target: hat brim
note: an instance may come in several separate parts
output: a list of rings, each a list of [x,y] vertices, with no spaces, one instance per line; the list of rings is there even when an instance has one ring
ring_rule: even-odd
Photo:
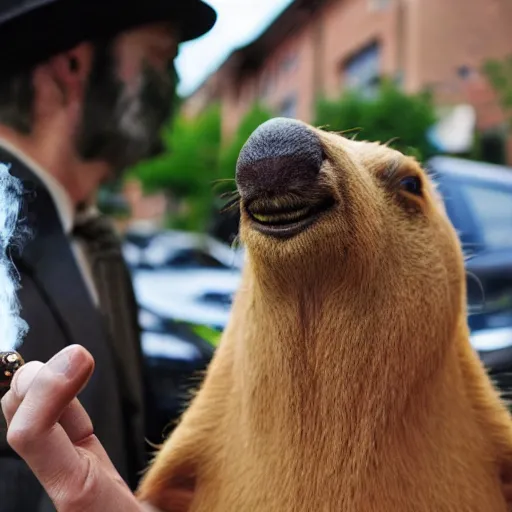
[[[217,18],[217,13],[211,6],[201,1],[199,1],[195,9],[187,10],[183,12],[184,16],[181,20],[181,25],[183,29],[182,37],[181,41],[184,42],[196,39],[208,33],[215,25]]]
[[[186,42],[201,37],[211,30],[215,24],[217,16],[216,12],[212,7],[200,0],[171,1],[159,0],[149,0],[144,9],[130,8],[134,11],[134,22],[139,24],[141,19],[148,23],[156,21],[170,20],[176,23],[180,31],[180,42]],[[126,3],[123,10],[126,11]]]
[[[111,0],[103,3],[98,0],[48,0],[42,6],[40,1],[38,7],[6,20],[0,17],[0,48],[2,72],[14,68],[25,67],[47,59],[84,41],[93,40],[99,37],[113,36],[120,32],[149,23],[164,21],[169,21],[176,24],[179,34],[179,42],[186,42],[203,36],[214,27],[218,14],[212,7],[200,0],[143,0],[135,5],[121,0]]]

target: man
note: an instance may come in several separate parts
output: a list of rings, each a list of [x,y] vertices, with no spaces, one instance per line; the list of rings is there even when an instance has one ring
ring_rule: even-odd
[[[91,208],[99,186],[139,160],[157,154],[162,148],[158,133],[169,116],[174,90],[171,70],[178,43],[204,34],[215,24],[216,12],[200,0],[148,0],[133,4],[116,0],[0,0],[0,41],[2,67],[0,77],[0,162],[11,164],[11,173],[22,179],[35,198],[27,205],[26,217],[33,236],[14,257],[21,279],[20,299],[22,314],[30,329],[19,351],[26,360],[46,361],[66,346],[80,343],[95,359],[96,368],[79,398],[93,424],[97,436],[122,479],[133,489],[146,463],[144,437],[144,379],[136,319],[137,312],[127,271],[121,260],[119,245],[107,221]],[[28,467],[0,435],[0,512],[43,511],[53,510],[52,503]]]

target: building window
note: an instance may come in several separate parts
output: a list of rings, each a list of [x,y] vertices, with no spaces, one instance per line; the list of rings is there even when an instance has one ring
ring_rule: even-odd
[[[351,57],[345,64],[342,71],[342,79],[344,87],[351,89],[356,89],[366,96],[370,96],[376,93],[379,84],[380,70],[380,47],[378,43],[373,43]]]
[[[486,130],[481,133],[479,137],[480,148],[480,159],[483,161],[500,165],[506,165],[507,161],[507,142],[506,131],[497,129],[495,130]]]
[[[297,99],[296,95],[291,95],[284,100],[281,105],[277,114],[281,117],[296,118],[297,114]]]
[[[462,65],[457,68],[457,74],[462,80],[467,81],[477,77],[479,73],[475,69],[471,67],[466,65]]]
[[[296,53],[289,53],[282,61],[280,67],[280,71],[284,73],[288,73],[295,70],[297,66],[298,62],[298,57]]]
[[[260,97],[262,98],[266,98],[271,92],[273,88],[273,78],[270,72],[265,72],[260,82]]]
[[[377,11],[386,9],[391,4],[391,0],[368,0],[369,2],[369,9],[373,11]]]

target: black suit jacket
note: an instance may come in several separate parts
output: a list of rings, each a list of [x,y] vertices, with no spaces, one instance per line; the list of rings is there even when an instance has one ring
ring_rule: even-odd
[[[0,147],[0,162],[11,165],[11,174],[23,180],[25,184],[35,192],[35,198],[25,205],[26,224],[32,231],[32,238],[22,246],[21,252],[14,254],[14,262],[21,277],[21,288],[18,294],[22,309],[21,316],[29,324],[29,330],[19,351],[26,361],[37,360],[45,362],[57,352],[71,344],[81,344],[91,353],[95,361],[95,370],[88,384],[79,397],[92,420],[96,434],[123,478],[134,488],[138,477],[146,462],[143,425],[144,409],[140,392],[135,396],[127,396],[128,386],[123,386],[122,376],[129,376],[141,390],[143,381],[140,347],[130,347],[132,357],[123,358],[123,353],[114,347],[102,317],[92,301],[74,257],[69,240],[63,231],[57,211],[45,186],[27,166],[7,151]],[[0,512],[40,512],[53,510],[52,505],[41,487],[26,465],[7,445],[5,438],[5,420],[1,417],[0,432]],[[135,301],[130,298],[135,329],[137,314]],[[133,353],[140,359],[134,363]]]

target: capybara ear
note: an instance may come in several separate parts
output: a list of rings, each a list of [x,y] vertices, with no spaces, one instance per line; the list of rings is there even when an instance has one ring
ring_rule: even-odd
[[[192,470],[189,469],[178,472],[166,481],[146,482],[137,493],[139,499],[144,502],[148,502],[162,512],[187,512],[190,510],[194,496],[196,481],[196,475]]]

